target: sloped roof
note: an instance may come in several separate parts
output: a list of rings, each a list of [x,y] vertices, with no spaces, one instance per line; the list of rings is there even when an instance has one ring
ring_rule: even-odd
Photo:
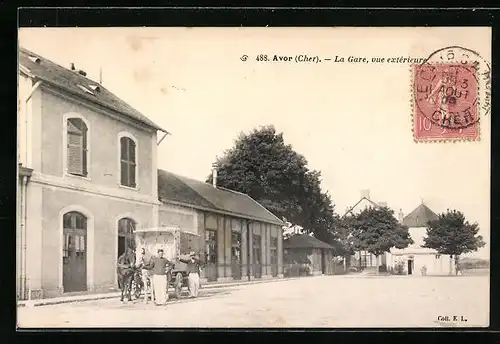
[[[46,82],[93,103],[103,106],[131,119],[154,129],[165,132],[168,132],[159,126],[98,83],[82,75],[75,71],[70,70],[26,49],[21,47],[19,50],[19,63],[23,68],[20,69],[29,76]],[[90,93],[84,90],[85,87]],[[99,91],[94,90],[98,87]]]
[[[285,249],[300,248],[312,248],[329,249],[334,250],[334,247],[316,238],[306,234],[297,234],[288,238],[283,241],[283,246]]]
[[[419,206],[406,216],[404,217],[403,221],[403,225],[410,227],[427,227],[427,222],[438,219],[438,215],[429,208],[423,203],[419,205]]]
[[[235,216],[279,225],[283,225],[282,221],[252,198],[245,194],[220,187],[215,188],[210,184],[174,174],[164,170],[158,170],[158,192],[160,200],[165,203],[176,202],[188,205],[193,207],[211,211],[227,213]]]
[[[380,206],[379,205],[366,197],[362,197],[360,200],[347,210],[343,216],[344,217],[348,214],[354,214],[355,208],[365,200],[371,204],[372,206],[376,208]]]

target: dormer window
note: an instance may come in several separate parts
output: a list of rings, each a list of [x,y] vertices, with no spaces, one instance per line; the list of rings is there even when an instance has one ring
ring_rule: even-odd
[[[85,92],[87,93],[95,96],[95,94],[90,90],[84,86],[79,84],[76,85]]]
[[[29,56],[28,58],[35,63],[39,64],[41,61],[41,59],[37,57],[33,56]]]
[[[92,91],[96,92],[100,92],[100,87],[97,85],[89,85],[89,87]]]

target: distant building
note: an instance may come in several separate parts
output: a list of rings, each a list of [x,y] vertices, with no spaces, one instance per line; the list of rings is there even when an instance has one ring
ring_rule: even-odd
[[[387,206],[387,202],[374,202],[370,197],[370,190],[361,190],[361,198],[352,206],[347,208],[345,213],[343,217],[356,215],[363,211],[363,210],[371,207],[374,208],[378,208]],[[359,268],[376,267],[377,265],[377,257],[373,254],[366,251],[358,251],[352,256],[348,265]],[[383,254],[380,258],[382,266],[386,265],[388,254]]]
[[[424,238],[426,235],[427,222],[438,219],[438,215],[423,203],[403,218],[402,210],[399,215],[400,222],[408,227],[410,235],[415,243],[404,249],[391,249],[390,260],[390,264],[394,269],[399,261],[404,264],[404,273],[410,275],[422,275],[422,267],[426,266],[426,274],[431,275],[437,275],[448,274],[450,270],[450,262],[452,269],[452,273],[455,273],[455,268],[454,259],[449,257],[449,255],[440,255],[435,250],[421,247],[424,243]]]
[[[333,274],[334,272],[334,247],[312,236],[305,234],[296,234],[285,240],[283,244],[284,250],[285,275],[287,272],[291,275],[295,274],[291,271],[294,264],[303,264],[308,266],[312,275]]]

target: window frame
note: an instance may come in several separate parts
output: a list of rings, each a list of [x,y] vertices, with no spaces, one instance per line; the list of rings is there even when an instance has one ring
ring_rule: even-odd
[[[218,252],[217,231],[212,229],[205,229],[204,234],[205,238],[204,236],[205,262],[208,264],[218,264]],[[210,251],[206,248],[211,245],[213,248],[213,252],[208,252]],[[214,261],[212,263],[212,259],[210,259],[210,257],[214,257]]]
[[[91,144],[92,140],[91,139],[91,126],[89,121],[84,116],[77,113],[67,113],[63,115],[63,126],[62,132],[63,142],[62,146],[63,162],[63,176],[66,177],[88,180],[91,180],[91,159],[92,155]],[[68,123],[70,119],[79,119],[83,122],[86,127],[86,131],[85,146],[86,153],[84,169],[87,173],[82,175],[78,174],[70,173],[68,166],[69,161],[68,156],[68,128],[69,130]]]
[[[139,141],[135,136],[128,132],[121,132],[118,134],[117,147],[117,184],[122,188],[133,190],[139,190]],[[135,186],[122,185],[121,175],[122,173],[122,160],[121,156],[122,142],[122,138],[127,138],[134,142],[135,146]]]
[[[116,236],[117,245],[119,245],[119,238],[123,236],[125,245],[124,249],[126,249],[127,245],[130,246],[130,242],[132,242],[134,246],[135,244],[135,230],[136,232],[138,226],[138,222],[134,219],[129,216],[123,216],[119,218],[118,219],[116,224],[117,228],[117,238]],[[133,228],[129,233],[128,229],[124,232],[120,231],[122,220],[128,221],[133,224]],[[117,257],[119,254],[120,249],[118,246],[117,249]]]

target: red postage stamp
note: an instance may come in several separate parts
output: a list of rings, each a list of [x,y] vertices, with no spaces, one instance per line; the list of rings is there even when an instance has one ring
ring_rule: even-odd
[[[474,141],[480,138],[478,95],[479,84],[474,65],[465,63],[441,64],[428,63],[412,67],[414,100],[413,123],[414,140],[419,141],[452,141],[461,140]]]

